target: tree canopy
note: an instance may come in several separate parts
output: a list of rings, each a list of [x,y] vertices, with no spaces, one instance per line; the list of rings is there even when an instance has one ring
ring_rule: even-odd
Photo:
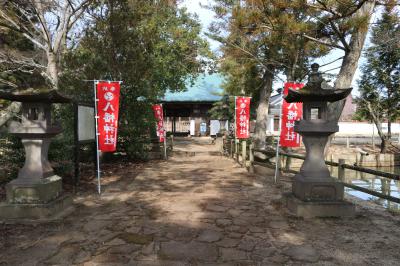
[[[88,26],[78,46],[65,56],[65,70],[62,80],[63,87],[78,100],[84,100],[92,96],[92,83],[83,80],[123,80],[121,93],[120,136],[120,148],[133,156],[141,154],[144,148],[142,144],[148,141],[150,133],[154,132],[154,121],[150,104],[155,103],[167,90],[174,91],[181,91],[186,89],[187,83],[193,81],[199,73],[203,72],[207,65],[206,58],[209,54],[208,43],[200,37],[200,24],[185,10],[167,1],[127,0],[110,0],[100,6],[98,12],[94,12],[94,20]]]

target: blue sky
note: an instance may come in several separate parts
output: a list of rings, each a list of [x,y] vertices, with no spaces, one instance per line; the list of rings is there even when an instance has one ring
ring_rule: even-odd
[[[206,32],[209,25],[214,18],[213,16],[213,12],[210,11],[201,7],[200,4],[205,5],[214,2],[211,0],[184,0],[180,5],[187,8],[189,12],[197,15],[203,27],[203,32]],[[343,56],[343,51],[336,49],[326,56],[315,61],[321,65],[328,63],[342,56]],[[328,71],[326,73],[337,74],[339,70],[335,70],[329,71],[327,70],[340,67],[342,61],[340,60],[334,63],[320,69],[321,71]],[[353,80],[353,95],[358,95],[357,86],[357,80],[360,74],[358,69]],[[212,50],[218,50],[218,43],[214,41],[209,40],[211,45]],[[282,87],[284,82],[277,80],[274,85],[275,88]],[[359,66],[364,62],[362,57],[359,62]],[[376,20],[376,17],[373,17],[372,21]],[[366,45],[368,45],[368,41],[367,39]]]

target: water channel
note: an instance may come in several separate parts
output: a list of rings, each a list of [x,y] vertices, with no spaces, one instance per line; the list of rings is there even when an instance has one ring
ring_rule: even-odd
[[[345,171],[345,182],[350,183],[354,185],[372,190],[388,195],[398,198],[400,198],[400,181],[390,179],[356,171],[347,169]],[[400,204],[396,203],[383,199],[349,188],[345,188],[345,192],[356,197],[360,198],[364,200],[372,201],[385,207],[393,211],[400,212]],[[369,168],[373,169],[391,173],[400,174],[400,166],[395,167],[389,167]],[[337,169],[332,169],[332,176],[337,177]]]
[[[379,192],[388,195],[398,198],[400,198],[400,181],[393,180],[386,178],[381,177],[348,169],[345,169],[345,182],[361,187]],[[392,211],[399,212],[400,214],[400,204],[396,203],[374,196],[365,193],[360,191],[345,187],[345,192],[351,195],[361,199],[371,201],[383,206]],[[396,166],[394,167],[365,167],[368,168],[378,170],[391,173],[400,174],[400,166]],[[330,170],[333,177],[338,177],[338,172],[337,167],[328,166]],[[293,170],[299,170],[299,168],[292,167]]]

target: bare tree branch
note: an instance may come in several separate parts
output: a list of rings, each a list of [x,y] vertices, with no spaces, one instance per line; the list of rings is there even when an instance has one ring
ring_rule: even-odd
[[[11,24],[11,25],[6,24],[2,23],[2,25],[7,27],[12,30],[15,29],[21,33],[24,34],[22,35],[40,48],[44,50],[45,50],[45,46],[38,40],[34,38],[30,32],[23,28],[20,24],[16,22],[11,18],[1,9],[0,10],[0,17],[3,17],[7,22]]]
[[[41,26],[40,28],[41,28],[42,33],[48,44],[52,43],[51,42],[51,38],[50,34],[48,30],[48,26],[44,17],[44,12],[42,4],[40,0],[38,1],[34,1],[35,9],[34,9],[40,22]],[[51,46],[48,47],[51,48]]]
[[[303,37],[307,39],[315,42],[321,44],[331,47],[339,49],[346,51],[346,48],[343,47],[339,45],[332,43],[323,41],[313,37],[306,34],[302,34]]]
[[[0,60],[6,67],[5,71],[12,72],[20,71],[32,74],[35,69],[39,71],[43,77],[47,80],[54,89],[58,89],[58,76],[61,71],[59,62],[62,55],[62,51],[66,46],[66,41],[73,25],[82,17],[89,4],[93,0],[87,0],[71,1],[73,0],[58,1],[30,0],[25,4],[20,5],[12,2],[4,8],[0,9],[0,25],[12,30],[20,33],[37,47],[46,52],[47,60],[47,65],[44,66],[36,62],[38,60],[29,60],[25,57],[16,57],[11,54],[6,55],[5,53],[0,55]]]
[[[330,20],[329,22],[333,30],[336,34],[343,45],[344,47],[347,51],[350,50],[349,44],[347,42],[343,33],[339,30],[334,22]]]

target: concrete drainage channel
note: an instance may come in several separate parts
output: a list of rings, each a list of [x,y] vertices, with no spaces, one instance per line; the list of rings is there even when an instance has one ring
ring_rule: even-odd
[[[218,156],[222,156],[222,152],[216,151],[172,151],[170,155],[171,156],[188,157],[193,157],[197,155],[203,155]]]

